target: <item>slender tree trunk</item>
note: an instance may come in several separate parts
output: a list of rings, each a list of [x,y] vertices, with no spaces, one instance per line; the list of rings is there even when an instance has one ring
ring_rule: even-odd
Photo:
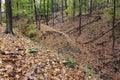
[[[53,21],[53,27],[54,25],[54,9],[53,4],[54,6],[54,2],[55,1],[51,0],[52,8],[51,7],[52,11]]]
[[[87,5],[87,1],[85,0],[84,6],[85,5],[86,6],[85,9],[85,13],[87,13],[87,7],[86,9]]]
[[[45,0],[43,0],[43,5],[44,3],[43,7],[44,5],[44,20],[46,23],[46,9]]]
[[[16,3],[17,10],[19,10],[19,6],[18,8],[19,4],[17,0]],[[17,12],[17,16],[16,17],[18,21],[19,17],[19,16]]]
[[[73,19],[74,21],[75,13],[75,9],[76,7],[75,0],[73,0]]]
[[[63,0],[62,1],[62,22],[64,22],[63,17],[64,19],[63,8]]]
[[[112,45],[112,54],[115,55],[115,48],[114,50],[115,46],[115,23],[116,11],[116,0],[114,0],[114,8],[113,13],[114,11],[113,20],[113,21],[112,25],[113,23],[112,27],[113,25],[112,33],[113,39],[112,42],[113,40]]]
[[[67,1],[68,0],[64,0],[65,2],[65,9],[67,9],[68,8]]]
[[[82,15],[82,5],[81,0],[79,0],[79,36],[81,33],[81,27]]]
[[[48,22],[49,12],[49,0],[47,0],[47,18],[46,23],[48,26]]]
[[[90,18],[92,16],[93,4],[92,6],[93,0],[90,0],[90,10],[89,14]]]
[[[34,9],[35,15],[34,13],[35,16],[36,26],[38,26],[37,19],[38,15],[37,17],[37,13],[36,2],[37,1],[33,0],[34,2]]]
[[[42,11],[41,13],[42,6],[41,8],[42,4],[42,0],[40,0],[40,6],[39,4],[40,10],[40,18],[42,18]]]
[[[2,23],[2,17],[1,6],[2,3],[1,0],[0,1],[0,26]]]
[[[41,26],[41,22],[40,24],[41,20],[41,0],[38,2],[40,2],[39,7],[38,19],[38,23],[39,25],[38,29],[40,30]]]
[[[56,5],[57,11],[59,11],[59,7],[58,4]],[[56,2],[59,3],[59,1]]]
[[[67,0],[65,0],[65,9],[69,8],[68,7]],[[68,13],[66,11],[66,16],[68,16]]]
[[[109,1],[110,0],[106,0],[106,5],[108,8]]]
[[[6,34],[11,33],[9,34],[14,34],[12,28],[12,11],[11,0],[5,0],[6,13],[6,28],[5,32]]]
[[[44,20],[47,25],[47,14],[46,16],[47,9],[46,11],[47,7],[46,4],[46,0],[43,0],[44,8]]]

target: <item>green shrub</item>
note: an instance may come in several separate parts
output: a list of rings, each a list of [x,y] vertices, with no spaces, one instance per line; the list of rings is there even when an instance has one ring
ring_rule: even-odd
[[[23,27],[30,29],[31,29],[35,28],[30,24],[27,24]]]
[[[111,7],[112,8],[108,8],[105,10],[106,14],[107,14],[111,16],[113,15],[113,8]]]
[[[28,37],[30,38],[34,38],[32,37],[36,36],[37,33],[36,30],[30,30],[28,33]]]
[[[114,13],[114,2],[112,1],[108,6],[108,7],[109,8],[105,9],[105,13],[111,17],[111,19]],[[115,4],[116,10],[116,16],[120,16],[120,0],[116,0],[116,6]]]
[[[4,12],[2,15],[2,22],[5,23],[6,23],[6,14]]]
[[[37,35],[37,32],[34,26],[30,24],[26,24],[25,27],[27,31],[26,34],[26,36],[32,39]]]
[[[74,62],[68,58],[66,60],[66,64],[71,68],[73,68],[79,64],[76,62]]]
[[[88,73],[88,75],[92,77],[96,77],[98,75],[95,75],[95,71],[93,67],[92,69],[89,65],[84,65],[83,67],[82,65],[82,70],[83,68],[84,72]]]

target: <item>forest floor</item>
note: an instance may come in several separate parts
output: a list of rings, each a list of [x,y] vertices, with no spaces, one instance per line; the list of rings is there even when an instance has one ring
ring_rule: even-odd
[[[38,43],[36,43],[24,37],[19,33],[15,30],[13,31],[17,34],[15,36],[8,34],[4,34],[4,32],[3,32],[5,28],[3,27],[1,28],[0,29],[0,80],[98,80],[97,78],[93,78],[93,76],[85,72],[79,65],[74,62],[69,60],[65,60],[61,55],[61,57],[57,55],[56,56],[56,52],[49,49],[46,49],[42,47],[44,46],[39,46]],[[74,66],[75,65],[77,66]]]
[[[28,35],[29,31],[29,28],[25,28],[24,26],[27,22],[27,20],[22,20],[14,23],[18,24],[22,24],[15,30],[17,34],[16,36],[7,35],[2,33],[1,31],[0,38],[1,43],[0,45],[4,47],[2,48],[1,46],[0,50],[2,54],[0,54],[1,59],[0,62],[1,67],[0,70],[2,73],[0,76],[2,79],[3,75],[7,78],[19,78],[20,76],[20,80],[26,80],[31,78],[35,78],[32,80],[37,80],[38,76],[40,80],[99,80],[98,77],[99,77],[104,80],[119,80],[120,78],[119,73],[120,75],[120,56],[119,58],[120,50],[120,42],[119,38],[120,32],[119,34],[120,29],[119,27],[120,19],[116,20],[116,26],[117,24],[116,31],[116,45],[115,47],[116,51],[116,55],[112,54],[112,30],[111,32],[112,26],[112,21],[104,14],[98,14],[100,15],[95,15],[91,17],[89,17],[86,15],[82,16],[82,29],[81,34],[78,35],[79,31],[78,29],[79,23],[79,16],[74,17],[74,19],[69,17],[64,17],[64,22],[60,21],[62,20],[60,16],[58,16],[55,20],[55,24],[53,27],[52,23],[53,19],[49,21],[49,25],[41,24],[41,30],[36,29],[36,34],[34,38],[34,42],[29,40],[22,36],[23,35],[18,32],[21,31],[24,35]],[[32,46],[33,53],[32,54],[28,52],[30,48],[30,51]],[[74,66],[78,63],[81,68],[82,66],[82,69],[77,66]],[[9,75],[12,73],[10,72],[17,74],[15,75]],[[74,67],[75,68],[70,68],[70,66]],[[6,46],[7,44],[8,48]]]
[[[115,32],[116,41],[115,46],[115,54],[112,54],[112,21],[106,14],[102,13],[100,14],[94,14],[94,16],[90,17],[86,15],[82,16],[82,30],[80,35],[79,32],[79,27],[78,29],[79,23],[79,16],[74,17],[64,17],[63,21],[62,22],[62,18],[58,16],[59,17],[55,19],[55,24],[54,26],[51,24],[53,20],[50,21],[50,26],[55,29],[59,31],[60,31],[68,36],[69,36],[70,41],[63,39],[62,42],[63,43],[62,45],[59,41],[61,40],[60,36],[57,36],[56,40],[55,38],[52,39],[54,43],[60,43],[58,44],[57,45],[58,52],[60,47],[60,53],[64,53],[62,55],[72,56],[70,57],[75,60],[81,65],[86,65],[91,67],[95,69],[97,74],[99,74],[102,79],[107,80],[119,80],[120,78],[119,73],[120,75],[120,69],[119,71],[120,65],[120,56],[119,58],[120,52],[120,17],[117,17],[115,27],[116,25]],[[46,45],[52,45],[50,44],[52,43],[48,44]],[[47,40],[48,42],[48,37]],[[67,43],[64,42],[66,41]]]

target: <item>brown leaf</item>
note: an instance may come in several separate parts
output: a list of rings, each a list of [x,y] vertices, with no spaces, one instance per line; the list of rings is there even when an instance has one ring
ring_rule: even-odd
[[[5,67],[7,70],[12,69],[14,68],[10,65],[6,65]]]

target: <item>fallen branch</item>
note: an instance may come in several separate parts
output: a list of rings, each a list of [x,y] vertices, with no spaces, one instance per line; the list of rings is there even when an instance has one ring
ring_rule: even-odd
[[[106,34],[110,32],[112,29],[113,28],[109,29],[108,31],[100,33],[99,36],[98,36],[91,40],[81,43],[82,42],[78,42],[76,43],[83,44],[88,44],[97,40],[102,37]]]
[[[96,16],[95,19],[81,26],[82,31],[84,27],[85,29],[85,25],[86,26],[92,23],[96,22],[102,18],[100,16]],[[70,30],[71,31],[69,31],[65,33],[71,34],[76,32],[79,31],[79,27],[75,28]]]

